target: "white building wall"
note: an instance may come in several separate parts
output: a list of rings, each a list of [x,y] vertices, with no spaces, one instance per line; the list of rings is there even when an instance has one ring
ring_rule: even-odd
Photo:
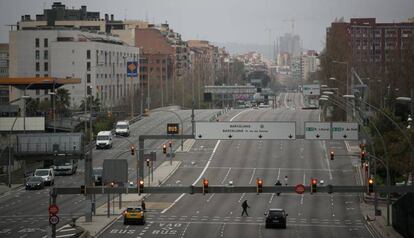
[[[123,98],[129,95],[131,82],[129,78],[127,80],[126,69],[126,62],[130,60],[137,60],[139,55],[138,48],[120,45],[94,42],[55,42],[52,46],[52,58],[53,62],[52,75],[56,77],[72,77],[81,78],[81,84],[63,86],[71,92],[71,104],[78,107],[85,96],[87,86],[92,89],[92,95],[100,99],[102,107],[107,108],[118,105],[123,102]],[[137,90],[139,86],[138,82],[138,78],[133,78],[134,89]],[[90,59],[87,59],[87,51],[90,50]],[[90,61],[90,70],[87,70],[87,65]],[[87,81],[88,75],[90,75],[90,82]]]
[[[77,30],[22,30],[20,31],[11,31],[9,36],[10,62],[9,77],[44,77],[48,76],[61,78],[72,77],[81,78],[81,84],[64,86],[71,93],[71,107],[79,106],[85,95],[86,69],[88,61],[92,65],[89,72],[90,76],[90,82],[86,86],[92,87],[92,95],[101,99],[101,104],[105,109],[119,104],[129,91],[130,80],[127,80],[126,73],[126,62],[134,60],[138,62],[139,54],[139,48],[111,43],[105,43],[87,40],[98,37],[121,41],[117,38],[113,37],[106,37],[105,35],[89,33]],[[22,90],[17,90],[15,87],[11,92],[10,101],[23,95]],[[47,95],[47,92],[30,90],[26,93],[33,97],[38,97],[42,95]],[[139,85],[138,77],[132,79],[132,83],[135,90],[138,90]],[[57,41],[58,37],[73,37],[74,41]],[[91,59],[86,58],[87,50],[91,50]],[[44,59],[44,52],[46,49],[48,53],[48,59]],[[48,39],[48,46],[44,47],[44,39]],[[44,70],[44,63],[48,63],[48,70]],[[39,71],[36,70],[36,62],[39,62]],[[36,39],[39,39],[39,47],[36,47]],[[39,51],[39,58],[36,60],[36,51]],[[111,58],[111,65],[108,59]],[[96,57],[98,51],[99,58]],[[103,62],[102,66],[99,62]]]

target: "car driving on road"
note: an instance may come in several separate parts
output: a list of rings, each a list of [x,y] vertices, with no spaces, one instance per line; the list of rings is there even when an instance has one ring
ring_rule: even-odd
[[[124,211],[123,216],[124,220],[124,224],[134,223],[137,224],[145,224],[145,216],[142,207],[135,207],[133,208],[128,208]]]
[[[265,226],[266,228],[275,227],[286,228],[287,218],[288,214],[286,213],[284,209],[280,209],[272,208],[265,213],[266,220],[265,218]]]
[[[37,177],[33,176],[28,179],[26,183],[25,188],[27,190],[43,189],[44,187],[44,183],[43,178],[39,177]]]

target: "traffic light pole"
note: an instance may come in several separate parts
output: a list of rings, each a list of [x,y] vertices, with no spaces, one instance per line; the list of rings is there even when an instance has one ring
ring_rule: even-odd
[[[145,140],[152,139],[150,140],[175,139],[182,139],[180,140],[189,139],[194,139],[194,135],[181,135],[173,134],[171,135],[141,135],[138,137],[139,143],[138,151],[137,168],[137,181],[142,180],[143,180],[144,176],[144,150]]]

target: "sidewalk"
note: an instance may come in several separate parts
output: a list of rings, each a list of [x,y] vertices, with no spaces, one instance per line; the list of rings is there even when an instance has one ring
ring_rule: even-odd
[[[374,206],[373,202],[366,199],[366,194],[363,193],[360,205],[361,212],[364,218],[367,222],[368,229],[372,233],[374,237],[388,238],[392,237],[393,238],[398,238],[403,237],[396,231],[395,231],[391,224],[387,227],[387,216],[386,212],[387,208],[386,205],[379,203],[378,206],[378,210],[381,210],[381,216],[375,216]],[[348,152],[353,153],[359,153],[360,149],[357,141],[344,141]],[[364,172],[361,166],[357,165],[355,167],[357,174],[357,184],[361,184],[359,183],[362,182],[362,175]],[[390,213],[390,220],[392,216]]]
[[[111,199],[110,206],[110,215],[111,216],[107,217],[107,203],[104,204],[96,209],[96,215],[92,217],[92,222],[86,222],[84,216],[77,218],[76,225],[90,234],[88,235],[94,237],[108,227],[120,217],[122,212],[129,206],[136,206],[141,204],[140,201],[147,195],[145,194],[140,195],[136,194],[127,194],[122,196],[122,205],[120,210],[118,197],[115,198],[115,204]],[[162,185],[179,167],[182,161],[173,161],[171,166],[169,161],[165,161],[159,166],[155,169],[154,174],[154,182],[155,186],[159,186],[159,181]],[[169,205],[165,204],[146,202],[146,209],[155,209],[162,208]],[[148,177],[143,180],[147,181]],[[113,203],[115,205],[113,208]]]
[[[17,190],[18,190],[18,189],[23,187],[23,184],[11,184],[11,188],[8,187],[7,184],[0,184],[0,196],[6,195],[7,194],[12,191]]]

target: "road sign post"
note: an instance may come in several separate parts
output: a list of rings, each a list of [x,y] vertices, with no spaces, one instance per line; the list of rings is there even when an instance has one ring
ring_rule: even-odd
[[[332,139],[335,140],[358,140],[359,136],[358,135],[359,128],[358,130],[358,123],[335,122],[332,122]]]
[[[294,140],[296,137],[296,126],[295,122],[195,122],[195,139],[203,139],[226,140],[234,139],[237,140],[278,140],[276,139],[285,140]]]
[[[295,186],[295,192],[298,194],[303,194],[305,191],[305,186],[303,184],[299,184]]]
[[[329,122],[305,122],[305,139],[314,140],[327,140],[331,139],[331,123]]]

